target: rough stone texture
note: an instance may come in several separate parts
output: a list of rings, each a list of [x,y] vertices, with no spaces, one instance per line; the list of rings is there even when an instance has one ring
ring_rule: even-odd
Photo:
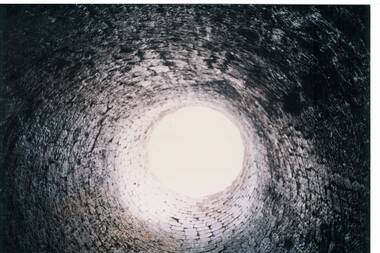
[[[76,6],[1,6],[1,13],[1,101],[2,108],[1,127],[3,140],[1,149],[1,212],[4,252],[271,252],[279,253],[290,252],[369,252],[369,8],[361,6],[296,6]],[[243,173],[229,188],[222,192],[200,200],[188,199],[162,188],[146,170],[144,147],[150,125],[167,111],[191,103],[208,105],[230,113],[243,130],[247,148]]]

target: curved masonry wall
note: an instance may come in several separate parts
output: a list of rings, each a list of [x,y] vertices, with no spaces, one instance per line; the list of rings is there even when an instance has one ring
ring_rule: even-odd
[[[369,135],[369,56],[365,7],[199,6],[79,6],[50,7],[34,6],[6,7],[6,15],[9,25],[6,34],[6,70],[4,75],[7,112],[3,126],[6,137],[4,143],[4,160],[8,190],[3,196],[8,202],[8,252],[296,252],[364,252],[368,249],[369,163],[368,153]],[[190,199],[164,189],[146,169],[145,143],[151,126],[166,112],[190,104],[206,105],[224,112],[241,128],[246,148],[243,171],[231,186],[224,191],[201,199]]]

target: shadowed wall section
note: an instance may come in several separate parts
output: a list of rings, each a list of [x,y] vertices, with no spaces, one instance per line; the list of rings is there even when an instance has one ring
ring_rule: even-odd
[[[2,120],[4,179],[2,196],[7,252],[283,252],[368,252],[369,245],[369,7],[273,6],[76,6],[2,6],[2,56],[5,62],[1,75],[5,116]],[[201,199],[187,198],[162,188],[150,175],[146,166],[146,142],[150,126],[165,113],[185,105],[202,105],[224,111],[230,115],[242,131],[246,149],[242,173],[226,190]]]

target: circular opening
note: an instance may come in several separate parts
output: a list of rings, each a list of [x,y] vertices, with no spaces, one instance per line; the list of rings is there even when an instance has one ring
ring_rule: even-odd
[[[237,126],[227,117],[222,113],[208,107],[198,106],[187,106],[167,114],[158,122],[154,126],[148,144],[148,157],[149,169],[159,180],[162,184],[176,192],[184,194],[191,197],[200,197],[218,192],[223,190],[233,182],[241,172],[244,156],[244,147],[240,132]]]

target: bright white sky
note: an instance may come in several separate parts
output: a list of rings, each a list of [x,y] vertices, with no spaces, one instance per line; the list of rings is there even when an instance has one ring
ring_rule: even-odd
[[[148,155],[150,170],[165,186],[177,192],[192,197],[200,197],[221,191],[230,185],[239,174],[242,168],[244,153],[244,147],[240,132],[237,126],[221,112],[212,109],[208,107],[198,106],[188,106],[166,115],[158,122],[152,132],[151,138],[148,143]]]

